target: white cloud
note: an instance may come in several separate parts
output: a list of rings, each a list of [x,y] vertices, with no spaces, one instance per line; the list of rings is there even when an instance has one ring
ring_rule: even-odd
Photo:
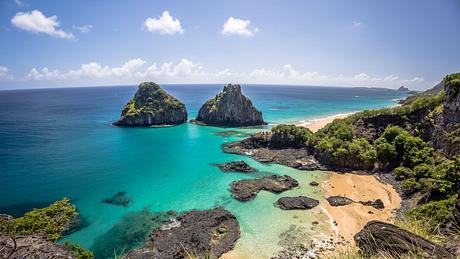
[[[151,32],[158,32],[161,34],[167,34],[172,35],[178,33],[182,34],[184,31],[179,20],[177,18],[173,18],[170,14],[169,11],[164,11],[160,17],[156,18],[150,18],[150,17],[145,20],[144,25],[147,30]]]
[[[177,62],[149,63],[142,59],[137,58],[129,60],[117,67],[112,67],[95,62],[82,64],[79,68],[65,71],[45,67],[40,69],[32,68],[26,77],[26,80],[42,80],[66,82],[83,85],[88,84],[92,85],[99,84],[131,84],[147,80],[156,81],[160,83],[219,83],[232,82],[262,84],[282,84],[305,85],[346,86],[391,87],[397,88],[401,85],[419,89],[430,85],[420,77],[415,77],[411,79],[401,79],[397,76],[393,75],[378,77],[363,73],[348,76],[343,74],[333,75],[324,74],[313,71],[304,72],[296,69],[292,64],[283,65],[278,69],[258,68],[251,71],[241,72],[235,72],[228,68],[221,70],[213,71],[207,70],[200,64],[184,58]]]
[[[357,28],[364,26],[363,25],[363,23],[361,22],[356,21],[352,21],[352,27]]]
[[[29,5],[23,1],[19,0],[14,0],[15,4],[19,7],[26,7]]]
[[[255,32],[256,34],[259,30],[258,28],[252,29],[249,28],[251,21],[249,20],[245,20],[232,17],[229,17],[227,21],[223,24],[222,28],[221,33],[226,36],[235,35],[250,37],[254,35]]]
[[[90,32],[93,27],[92,25],[88,25],[78,26],[74,25],[71,27],[75,30],[79,31],[81,33],[86,33]]]
[[[0,66],[0,79],[6,78],[8,74],[8,68],[4,66]]]
[[[34,10],[30,12],[18,12],[11,20],[12,25],[20,29],[34,33],[38,34],[43,33],[55,37],[69,39],[73,39],[74,37],[73,33],[68,33],[64,31],[59,29],[60,23],[57,16],[52,16],[48,17],[44,16],[42,12],[38,10]]]

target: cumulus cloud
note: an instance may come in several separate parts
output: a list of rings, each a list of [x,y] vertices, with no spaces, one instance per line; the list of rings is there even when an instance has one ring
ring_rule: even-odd
[[[161,16],[160,16],[156,18],[150,18],[150,17],[145,20],[144,25],[147,30],[151,32],[158,32],[161,34],[167,34],[172,35],[178,33],[182,34],[184,31],[179,20],[180,19],[174,18],[170,15],[169,11],[164,11]]]
[[[79,31],[81,33],[86,33],[90,32],[93,27],[92,25],[88,25],[78,26],[74,25],[71,27],[75,30]]]
[[[356,21],[352,21],[352,27],[357,28],[364,26],[363,25],[363,23],[361,22]]]
[[[249,27],[251,23],[251,21],[249,20],[245,20],[232,17],[229,17],[222,27],[221,33],[226,36],[235,35],[249,37],[253,36],[254,34],[255,33],[259,31],[258,28],[250,29]]]
[[[237,72],[227,68],[215,71],[206,70],[201,64],[184,58],[176,62],[172,61],[160,63],[151,63],[139,58],[135,58],[127,61],[119,66],[113,67],[96,62],[92,62],[83,64],[78,68],[65,71],[58,70],[45,67],[40,69],[32,68],[26,77],[26,80],[38,80],[78,82],[82,82],[107,84],[138,83],[139,81],[152,80],[161,83],[201,83],[232,82],[266,84],[322,85],[337,86],[399,87],[401,85],[405,85],[411,87],[419,88],[428,86],[421,77],[415,77],[411,79],[400,79],[400,77],[393,75],[388,75],[379,77],[364,73],[358,73],[354,75],[330,75],[312,71],[303,72],[297,69],[291,64],[285,64],[277,69],[259,68],[244,72]]]
[[[67,39],[73,39],[74,35],[59,29],[60,23],[57,16],[46,17],[40,10],[34,10],[30,12],[18,12],[11,20],[12,25],[20,29],[34,33],[38,34],[43,33],[55,37]]]

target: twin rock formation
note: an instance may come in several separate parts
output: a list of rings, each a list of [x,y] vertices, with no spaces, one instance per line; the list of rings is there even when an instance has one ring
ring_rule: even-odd
[[[184,104],[174,97],[163,90],[158,84],[151,82],[145,82],[140,84],[134,98],[127,103],[123,110],[120,119],[113,125],[122,126],[139,126],[143,127],[150,126],[158,126],[177,125],[187,122],[188,115]],[[210,99],[200,108],[198,116],[193,122],[203,125],[238,127],[243,126],[252,126],[265,124],[262,117],[262,113],[255,108],[250,100],[242,94],[240,85],[235,85],[229,84],[224,87],[223,92]]]

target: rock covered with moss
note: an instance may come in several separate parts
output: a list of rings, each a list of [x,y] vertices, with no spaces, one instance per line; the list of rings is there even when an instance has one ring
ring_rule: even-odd
[[[127,103],[122,112],[120,119],[116,122],[114,124],[118,126],[149,126],[176,125],[186,122],[188,116],[185,105],[177,99],[165,91],[157,84],[153,82],[145,82],[140,84],[134,98]]]
[[[236,127],[241,126],[252,126],[265,124],[261,112],[254,107],[250,99],[243,95],[241,91],[241,86],[236,84],[235,85],[229,84],[224,86],[223,92],[210,99],[200,108],[199,113],[196,119],[196,122],[207,125]]]

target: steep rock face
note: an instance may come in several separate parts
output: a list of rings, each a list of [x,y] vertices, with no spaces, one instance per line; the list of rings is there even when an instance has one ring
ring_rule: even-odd
[[[19,236],[15,237],[16,249],[13,241],[10,237],[0,236],[0,258],[35,258],[72,259],[74,258],[68,250],[62,246],[51,241],[47,239],[46,235],[42,234],[31,234],[33,235]]]
[[[192,211],[178,217],[170,224],[155,230],[150,234],[148,244],[142,248],[136,249],[131,252],[125,257],[129,259],[154,258],[168,259],[185,258],[187,252],[194,254],[199,258],[206,256],[218,258],[223,254],[233,249],[235,243],[238,239],[240,235],[239,224],[234,215],[222,208],[216,208],[211,210],[201,211]]]
[[[403,254],[410,253],[415,248],[421,253],[428,256],[428,258],[455,258],[448,250],[419,236],[415,235],[394,225],[378,221],[369,221],[361,231],[354,236],[354,240],[359,248],[367,252],[387,252],[394,253],[399,258]],[[424,255],[423,258],[427,258]]]
[[[129,101],[123,110],[120,119],[113,124],[120,126],[141,126],[164,125],[175,125],[183,123],[187,121],[187,112],[184,104],[182,103],[174,97],[164,91],[158,84],[151,82],[145,82],[140,84],[138,90],[133,99]]]
[[[433,143],[436,148],[441,150],[448,158],[452,158],[460,153],[460,74],[454,74],[445,78],[444,91],[445,94],[443,104],[443,110],[440,116],[437,117],[433,137]]]
[[[207,125],[224,126],[232,126],[236,127],[241,126],[252,126],[265,124],[262,117],[262,113],[256,109],[248,98],[242,94],[240,85],[235,85],[229,84],[224,87],[223,92],[220,93],[213,98],[208,100],[200,109],[196,121]]]

